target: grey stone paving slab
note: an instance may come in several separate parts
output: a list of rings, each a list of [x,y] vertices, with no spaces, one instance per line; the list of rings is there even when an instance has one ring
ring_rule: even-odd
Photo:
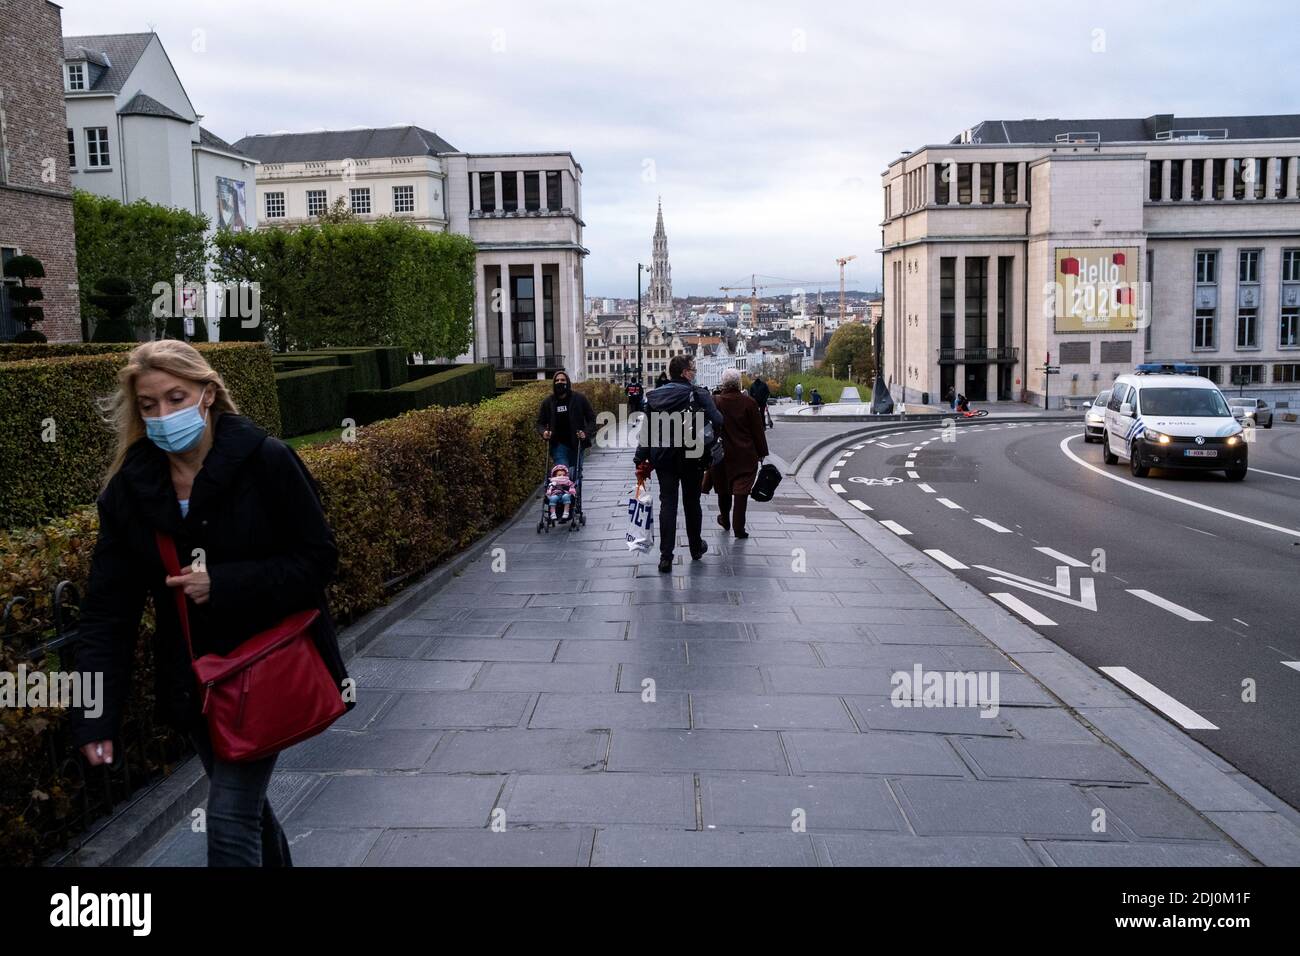
[[[696,818],[693,776],[686,774],[606,773],[547,775],[521,775],[513,779],[504,798],[507,827],[522,825],[570,825],[581,824],[671,826],[694,829]]]
[[[914,733],[893,733],[871,732],[855,734],[817,731],[790,731],[782,733],[793,772],[798,775],[823,773],[902,774],[964,777],[968,773],[946,741],[933,735]]]
[[[959,620],[953,612],[941,609],[905,609],[886,607],[836,607],[817,606],[795,608],[800,623],[808,624],[831,623],[850,623],[863,625],[882,624],[900,624],[909,627],[956,625]]]
[[[698,692],[691,695],[693,721],[696,727],[714,729],[752,730],[819,729],[856,732],[856,728],[839,697],[814,695],[763,695]]]
[[[539,664],[503,662],[494,662],[484,665],[475,686],[475,690],[488,691],[548,691],[597,692],[614,690],[618,667],[614,664],[548,663]]]
[[[542,693],[529,722],[529,728],[574,728],[578,729],[621,728],[690,728],[688,696],[684,693],[659,691],[654,702],[643,701],[640,695],[623,693],[613,694],[584,694]]]
[[[608,763],[610,771],[687,771],[720,770],[783,774],[787,772],[786,763],[776,732],[708,730],[652,730],[618,729],[613,731]]]
[[[839,777],[701,776],[700,786],[703,821],[706,828],[741,829],[764,828],[791,831],[793,822],[799,818],[809,834],[827,830],[863,830],[904,831],[906,825],[884,779]]]
[[[845,607],[878,609],[882,608],[923,610],[930,611],[943,611],[943,605],[933,597],[927,594],[905,593],[874,593],[856,590],[839,592],[838,597],[839,603]]]
[[[381,729],[441,729],[515,727],[520,725],[534,696],[530,693],[448,692],[444,693],[403,693],[375,725]]]
[[[870,623],[860,629],[875,642],[883,645],[896,644],[921,645],[965,645],[986,647],[987,643],[977,631],[963,625],[943,625]]]
[[[559,640],[508,640],[500,638],[440,638],[432,641],[419,656],[427,660],[545,662],[550,661],[559,645]]]
[[[814,694],[887,696],[892,690],[891,677],[893,671],[886,668],[842,667],[810,667],[779,665],[770,665],[762,668],[771,688],[776,693],[799,693]]]
[[[295,826],[365,827],[462,827],[485,826],[505,778],[497,776],[451,776],[439,774],[334,776],[307,802],[293,812],[290,818]]]
[[[568,622],[560,623],[516,622],[511,624],[504,633],[505,639],[542,639],[546,640],[563,639],[586,640],[624,640],[628,632],[628,624],[621,622]]]
[[[440,739],[440,733],[420,730],[372,730],[360,733],[332,728],[323,733],[283,751],[276,762],[277,770],[311,770],[332,771],[362,769],[417,770],[423,765]]]
[[[1163,844],[1151,843],[1129,844],[1103,844],[1068,841],[1046,841],[1037,844],[1048,858],[1059,866],[1117,867],[1196,867],[1251,866],[1251,861],[1228,844]]]
[[[599,606],[620,607],[628,605],[628,595],[621,592],[597,592],[587,593],[535,594],[527,602],[528,607],[546,608],[587,608]]]
[[[934,649],[948,659],[950,667],[961,670],[993,671],[1019,673],[1021,669],[1001,652],[992,647],[964,646],[945,646]]]
[[[376,841],[384,831],[378,829],[298,827],[285,824],[284,829],[290,848],[290,854],[295,866],[327,866],[352,867],[361,865]]]
[[[738,599],[736,603],[741,606],[755,608],[788,608],[834,606],[839,606],[840,602],[835,594],[826,592],[769,592],[763,593],[737,589],[735,593]]]
[[[1090,799],[1107,808],[1111,819],[1116,819],[1141,840],[1222,840],[1222,835],[1202,818],[1172,795],[1154,785],[1139,785],[1128,787],[1097,787],[1085,789]]]
[[[634,605],[625,604],[618,606],[583,606],[572,608],[573,621],[613,621],[622,622],[681,621],[683,605],[668,604]]]
[[[387,658],[369,658],[363,657],[350,662],[348,670],[359,688],[383,688],[399,690],[464,690],[471,686],[477,673],[483,665],[479,663],[413,661]]]
[[[808,834],[765,832],[743,833],[721,831],[703,832],[608,828],[597,831],[592,866],[713,867],[782,867],[817,866],[816,858]]]
[[[755,694],[764,692],[759,667],[748,665],[695,665],[639,664],[622,665],[618,687],[619,691],[641,693],[644,679],[653,679],[656,690],[716,691]]]
[[[744,641],[750,639],[746,624],[721,622],[703,623],[661,622],[648,622],[644,623],[633,621],[629,629],[629,638],[634,639],[648,638],[671,639],[686,639],[691,646],[698,647],[699,643],[712,640],[733,641]]]
[[[977,707],[900,707],[890,698],[878,696],[855,696],[846,699],[856,721],[861,727],[873,730],[975,735],[998,737],[1011,737],[1011,732],[998,713],[988,717],[981,716],[982,712],[993,713],[988,709]]]
[[[365,654],[369,657],[417,658],[421,649],[433,639],[427,633],[396,631],[390,628],[365,647]]]
[[[482,607],[469,610],[467,619],[480,621],[521,622],[525,621],[536,622],[564,622],[570,618],[573,609],[552,607],[548,608],[500,608]]]
[[[444,589],[444,593],[471,594],[482,594],[495,593],[517,595],[564,593],[574,593],[584,590],[585,581],[581,578],[551,576],[526,578],[520,577],[517,571],[508,570],[498,573],[487,573],[468,580],[462,578]]]
[[[1106,832],[1093,832],[1094,803],[1075,787],[1063,782],[1001,782],[900,778],[890,782],[915,832],[924,836],[951,834],[1005,834],[1023,837],[1051,838],[1072,838],[1099,841],[1119,840],[1113,829]]]
[[[805,643],[761,643],[745,641],[700,640],[688,643],[690,663],[705,665],[713,664],[794,665],[817,665],[819,661],[811,646]]]
[[[586,866],[590,862],[594,829],[525,830],[508,828],[498,833],[489,829],[457,830],[388,830],[375,844],[365,862],[366,866],[510,867],[535,866]]]
[[[1293,827],[1277,813],[1244,812],[1208,812],[1208,819],[1238,843],[1244,846],[1264,865],[1293,867],[1300,866],[1300,838]]]
[[[1094,742],[1098,739],[1070,713],[1059,707],[1016,707],[1002,706],[998,717],[1024,738],[1036,740],[1061,740],[1081,742]]]
[[[473,592],[451,593],[445,590],[438,597],[438,606],[444,608],[522,608],[530,602],[531,592],[520,594],[510,594],[498,592]]]
[[[683,664],[687,663],[687,649],[685,640],[669,640],[639,639],[622,641],[596,641],[564,640],[559,646],[557,662],[597,663],[604,662],[629,662]]]
[[[813,834],[814,844],[826,865],[856,867],[985,867],[1013,867],[1042,865],[1022,839],[1009,837],[949,836],[938,838],[923,838],[882,834]]]
[[[996,740],[955,738],[952,743],[966,758],[979,775],[990,778],[1043,779],[1146,783],[1150,778],[1113,749],[1099,742],[1081,743],[1029,740]]]
[[[843,623],[810,625],[768,624],[759,623],[751,625],[753,639],[758,642],[782,642],[797,641],[815,643],[872,643],[871,638],[857,625]]]
[[[400,695],[396,692],[388,692],[380,690],[371,690],[358,693],[355,706],[336,721],[330,729],[358,731],[366,730],[373,725],[389,704]]]
[[[526,730],[482,730],[449,732],[442,740],[425,767],[428,772],[473,773],[583,772],[603,769],[610,736],[602,731],[530,729]]]
[[[814,645],[820,660],[827,667],[853,667],[886,668],[892,671],[905,671],[910,673],[918,663],[924,670],[946,671],[954,670],[944,648],[920,646],[888,645],[878,645],[866,642],[860,638],[852,642],[819,642]]]

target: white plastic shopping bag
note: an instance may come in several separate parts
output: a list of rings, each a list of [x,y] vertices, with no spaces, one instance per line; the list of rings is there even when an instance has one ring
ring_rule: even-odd
[[[649,482],[638,482],[636,488],[628,500],[629,525],[626,534],[626,540],[629,551],[649,552],[654,544],[654,511],[653,502],[649,489]]]

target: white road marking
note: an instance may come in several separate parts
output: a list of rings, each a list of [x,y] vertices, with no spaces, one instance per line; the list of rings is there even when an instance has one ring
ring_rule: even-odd
[[[1300,481],[1300,477],[1270,471],[1251,466],[1248,470],[1252,473],[1259,473],[1291,480]]]
[[[1172,602],[1144,589],[1127,589],[1129,593],[1186,620],[1194,622],[1208,622],[1212,620]]]
[[[955,510],[964,510],[960,505],[945,497],[941,497],[936,499],[947,508]]]
[[[864,443],[852,446],[853,451],[860,450],[864,447],[865,443]]]
[[[1218,536],[1210,532],[1188,526],[1182,526],[1185,528],[1204,535],[1215,537]]]
[[[916,471],[909,470],[907,473],[908,478],[913,479],[919,479],[919,475]]]
[[[841,485],[837,483],[832,483],[830,486],[832,491],[838,494],[846,494],[846,489]]]
[[[921,483],[916,486],[928,494],[934,494],[935,490],[931,486],[926,483]]]
[[[1078,568],[1090,566],[1085,562],[1081,561],[1048,547],[1036,547],[1035,550],[1048,556],[1069,566]]]
[[[987,566],[977,565],[978,569],[988,572],[992,575],[991,580],[1023,589],[1032,593],[1080,608],[1096,612],[1098,608],[1095,592],[1095,584],[1092,578],[1081,578],[1079,584],[1079,599],[1071,597],[1072,588],[1069,568],[1065,566],[1056,566],[1056,585],[1043,584],[1043,582]]]
[[[1284,527],[1227,511],[1174,495],[1136,482],[1111,473],[1080,458],[1067,447],[1069,443],[1080,436],[1076,434],[1063,439],[1059,446],[1064,454],[1075,462],[1096,473],[1144,492],[1152,494],[1227,518],[1250,524],[1298,538],[1300,538],[1300,530]]]
[[[1219,728],[1127,668],[1123,667],[1099,667],[1100,671],[1179,725],[1186,730],[1215,730]]]
[[[879,522],[885,527],[892,531],[899,536],[910,536],[912,533],[898,523],[891,520],[886,520]]]
[[[842,458],[845,459],[852,457],[855,453],[855,450],[849,450],[844,452],[843,453]]]
[[[840,476],[840,470],[835,470],[830,473],[829,478],[834,480]]]
[[[1040,626],[1055,626],[1056,622],[1037,611],[1011,594],[1003,592],[989,594],[989,596],[999,601],[1030,623]]]
[[[953,558],[942,550],[934,549],[928,549],[923,552],[944,566],[952,570],[959,570],[968,569],[968,566]]]
[[[1012,533],[1011,530],[1004,527],[986,518],[978,517],[973,520],[996,532],[1001,533]]]
[[[1248,623],[1236,618],[1233,618],[1234,622],[1241,624],[1247,627],[1251,626]]]
[[[856,499],[849,499],[849,503],[863,512],[869,512],[874,510],[863,502]]]
[[[1281,663],[1285,666],[1300,671],[1300,661],[1282,661]]]
[[[923,447],[923,445],[918,445],[912,448],[913,453],[919,452]]]
[[[847,463],[847,459],[842,458],[835,462],[835,467],[840,468],[844,467]]]

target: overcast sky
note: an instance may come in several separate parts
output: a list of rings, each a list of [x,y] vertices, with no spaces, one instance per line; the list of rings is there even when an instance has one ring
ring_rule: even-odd
[[[847,271],[850,287],[875,290],[879,281],[880,174],[891,159],[922,144],[942,143],[980,120],[1061,117],[1260,114],[1297,111],[1295,1],[1214,3],[1089,0],[1085,3],[926,0],[922,3],[705,1],[651,2],[337,0],[62,0],[64,35],[157,30],[205,126],[231,142],[249,133],[408,124],[425,125],[465,152],[569,150],[582,166],[588,295],[634,296],[637,260],[649,262],[656,197],[662,195],[676,295],[711,294],[753,272],[837,286],[837,256],[858,255]]]

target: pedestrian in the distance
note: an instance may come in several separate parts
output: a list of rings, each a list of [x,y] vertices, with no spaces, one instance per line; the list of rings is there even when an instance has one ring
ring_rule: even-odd
[[[661,372],[655,381],[655,387],[657,388],[665,384],[669,381],[669,377],[666,371],[661,371]]]
[[[824,402],[817,388],[814,387],[811,392],[810,405],[815,407],[823,405]]]
[[[804,388],[802,383],[797,383],[795,387],[795,391],[796,403],[801,405]]]
[[[756,375],[749,389],[749,395],[763,414],[766,427],[773,427],[773,423],[768,405],[770,394],[770,388],[760,375]]]
[[[208,866],[290,866],[287,840],[266,795],[278,754],[232,763],[215,756],[176,598],[182,592],[194,655],[226,654],[295,612],[317,609],[312,639],[341,695],[347,677],[325,598],[325,588],[335,572],[339,555],[312,478],[293,450],[239,413],[222,379],[195,348],[178,340],[160,340],[137,346],[120,372],[112,407],[117,436],[116,452],[98,501],[99,529],[80,619],[76,666],[79,671],[104,673],[104,703],[99,717],[76,711],[72,738],[92,766],[116,761],[122,711],[131,687],[135,646],[146,596],[153,596],[155,690],[160,716],[191,738],[209,779],[206,825]],[[179,556],[202,555],[177,575],[167,573],[157,534],[170,537]]]
[[[723,418],[722,433],[724,456],[720,463],[711,467],[712,483],[717,494],[719,513],[717,520],[724,530],[731,530],[738,539],[748,538],[745,523],[748,497],[756,477],[759,462],[769,454],[762,415],[753,398],[740,389],[740,372],[734,368],[722,373],[721,390],[716,401]]]
[[[957,388],[953,385],[948,385],[948,394],[944,396],[944,400],[948,402],[948,407],[954,411],[957,409]]]

